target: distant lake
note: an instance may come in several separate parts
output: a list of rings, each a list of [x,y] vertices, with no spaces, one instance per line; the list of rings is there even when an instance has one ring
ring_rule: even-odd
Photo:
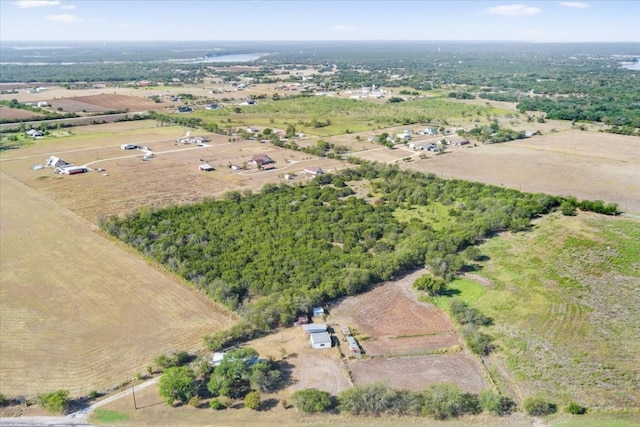
[[[231,62],[249,62],[254,61],[264,56],[269,55],[266,53],[254,53],[250,54],[234,54],[228,55],[210,56],[198,58],[190,60],[179,60],[179,62],[184,63],[208,63]]]
[[[621,63],[622,68],[625,68],[631,70],[636,70],[640,71],[640,62],[627,62],[625,63]]]

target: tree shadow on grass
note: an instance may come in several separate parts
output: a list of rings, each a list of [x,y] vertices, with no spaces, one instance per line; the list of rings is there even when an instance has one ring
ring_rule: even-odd
[[[439,292],[439,295],[442,296],[450,298],[454,297],[462,293],[461,292],[461,291],[457,289],[454,289],[448,288]]]
[[[263,411],[267,411],[273,409],[278,406],[279,400],[275,398],[271,398],[269,399],[263,400],[260,405],[260,410]]]

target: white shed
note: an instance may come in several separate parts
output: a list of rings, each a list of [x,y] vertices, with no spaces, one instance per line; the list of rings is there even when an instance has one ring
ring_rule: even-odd
[[[325,332],[327,331],[327,325],[325,324],[303,324],[302,327],[304,332],[312,334],[314,333]]]
[[[312,309],[313,315],[313,317],[319,317],[324,315],[324,311],[323,307],[315,307]]]
[[[318,349],[331,348],[331,337],[328,332],[317,332],[310,334],[310,343],[314,349]]]

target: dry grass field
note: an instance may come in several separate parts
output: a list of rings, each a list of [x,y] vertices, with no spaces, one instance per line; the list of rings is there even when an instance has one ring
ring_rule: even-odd
[[[603,133],[573,130],[536,136],[532,138],[500,144],[484,145],[455,150],[445,154],[410,163],[406,167],[436,174],[445,178],[454,178],[484,182],[490,184],[509,187],[528,192],[541,192],[558,195],[574,196],[580,199],[600,200],[617,203],[622,210],[640,213],[640,138]]]
[[[75,96],[72,98],[64,98],[48,99],[47,102],[55,109],[61,108],[65,112],[75,112],[73,113],[86,112],[93,113],[128,109],[133,112],[163,108],[165,105],[150,100],[139,96],[135,96],[112,94],[101,94],[99,95]]]
[[[176,139],[185,135],[188,129],[180,127],[160,127],[153,121],[134,121],[73,128],[71,136],[64,129],[55,137],[39,140],[36,144],[17,150],[3,152],[0,156],[0,169],[10,175],[48,196],[92,222],[96,222],[100,215],[124,214],[140,206],[162,206],[192,202],[207,197],[216,197],[232,190],[258,191],[265,183],[282,183],[286,174],[292,175],[292,183],[306,180],[302,173],[305,167],[320,167],[329,172],[345,165],[342,161],[322,159],[300,152],[295,152],[254,141],[229,142],[229,137],[192,131],[191,135],[207,135],[211,140],[206,147],[199,147],[194,144],[176,145]],[[73,164],[105,169],[103,173],[94,171],[83,175],[66,176],[56,175],[50,169],[30,170],[33,164],[42,164],[50,155],[56,155]],[[233,171],[228,166],[247,164],[254,154],[267,154],[276,161],[272,170],[259,171],[249,166],[247,170]],[[149,161],[141,161],[145,153],[139,150],[121,150],[120,144],[129,143],[150,147],[156,156]],[[206,161],[217,170],[211,172],[199,172],[196,167]]]
[[[50,199],[5,174],[0,172],[1,195],[0,284],[0,378],[1,392],[7,396],[32,395],[61,388],[67,388],[73,396],[85,395],[92,390],[105,390],[132,378],[136,372],[144,372],[155,356],[164,352],[181,349],[194,350],[201,348],[202,336],[234,324],[233,316],[168,275],[153,267],[121,245],[100,235],[92,225]]]

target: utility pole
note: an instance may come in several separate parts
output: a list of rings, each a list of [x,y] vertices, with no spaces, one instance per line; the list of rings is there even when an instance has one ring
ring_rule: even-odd
[[[133,397],[134,407],[136,410],[138,409],[137,406],[135,394],[135,389],[133,385],[132,386],[132,393]]]

